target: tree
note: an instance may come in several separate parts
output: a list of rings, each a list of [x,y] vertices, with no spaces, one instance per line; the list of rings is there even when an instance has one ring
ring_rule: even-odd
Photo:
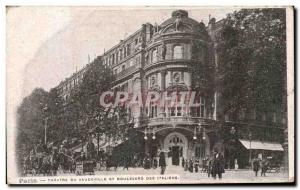
[[[224,104],[224,113],[232,113],[235,114],[242,109],[255,110],[259,112],[265,112],[277,110],[284,110],[285,101],[284,97],[286,92],[285,88],[286,66],[286,21],[284,9],[243,9],[228,15],[224,21],[224,25],[218,40],[218,44],[219,66],[218,70],[219,80],[219,86]]]
[[[68,100],[64,108],[63,116],[64,120],[64,129],[66,136],[73,137],[77,137],[84,140],[86,135],[90,132],[93,131],[99,135],[98,133],[106,134],[106,135],[110,136],[119,134],[119,125],[120,117],[124,117],[124,109],[120,107],[112,108],[106,108],[100,105],[100,98],[101,94],[107,91],[110,91],[113,85],[112,83],[114,80],[114,76],[110,68],[106,67],[103,63],[100,56],[87,66],[82,82],[78,88],[74,88],[71,92],[70,98]]]
[[[45,117],[45,113],[44,109],[48,102],[49,97],[49,93],[44,90],[45,89],[40,88],[36,88],[30,95],[24,98],[21,104],[18,108],[17,113],[17,124],[16,131],[17,129],[16,135],[17,133],[16,140],[16,148],[18,164],[20,164],[21,159],[23,158],[24,154],[28,154],[28,153],[39,140],[43,140],[44,136]]]

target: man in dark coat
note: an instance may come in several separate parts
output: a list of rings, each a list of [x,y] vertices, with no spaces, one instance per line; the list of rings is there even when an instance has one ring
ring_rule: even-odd
[[[59,164],[59,157],[58,152],[56,147],[55,146],[52,150],[51,163],[52,167],[52,171],[53,175],[55,175],[56,177],[58,168]]]
[[[128,156],[125,155],[123,159],[123,166],[124,164],[123,170],[127,169],[128,171],[130,161]]]
[[[182,159],[182,163],[181,161],[182,164],[183,169],[185,165],[185,160],[183,156]]]
[[[90,160],[94,158],[95,145],[94,144],[92,140],[92,138],[90,138],[87,144],[87,159]]]
[[[255,176],[257,177],[260,166],[260,160],[257,158],[256,157],[253,161],[253,171],[255,172]]]
[[[159,165],[161,168],[161,174],[162,176],[165,172],[166,168],[166,161],[164,152],[161,152],[159,156]]]
[[[211,173],[214,179],[216,179],[217,174],[218,176],[219,177],[217,178],[222,179],[222,174],[225,173],[224,166],[224,159],[223,155],[216,150],[215,149],[212,165],[212,169]]]

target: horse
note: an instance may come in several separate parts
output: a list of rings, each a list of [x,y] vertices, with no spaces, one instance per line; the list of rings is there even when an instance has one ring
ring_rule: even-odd
[[[62,153],[60,153],[59,156],[59,166],[63,171],[65,173],[69,173],[67,172],[74,173],[75,171],[75,160],[70,156],[66,154]]]
[[[44,176],[48,176],[52,175],[52,164],[51,160],[52,156],[50,155],[45,155],[42,160],[42,164],[40,169],[40,173],[44,175]]]

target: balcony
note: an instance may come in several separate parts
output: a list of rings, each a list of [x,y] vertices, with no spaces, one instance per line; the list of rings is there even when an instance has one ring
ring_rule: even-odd
[[[135,72],[140,68],[140,64],[135,64],[137,65],[134,65],[123,70],[119,73],[118,72],[116,76],[117,80],[119,80]]]
[[[188,65],[192,63],[196,63],[200,61],[199,60],[191,59],[187,58],[185,59],[170,59],[162,60],[158,60],[155,62],[151,62],[145,65],[144,69],[147,70],[153,67],[159,66],[162,65],[181,65],[183,64],[187,66]]]
[[[164,117],[148,118],[144,118],[141,120],[141,124],[144,125],[150,126],[163,125],[199,125],[197,124],[206,125],[210,125],[214,123],[215,122],[211,119],[203,118],[199,117],[195,117],[183,116],[181,117],[177,116],[171,117]]]

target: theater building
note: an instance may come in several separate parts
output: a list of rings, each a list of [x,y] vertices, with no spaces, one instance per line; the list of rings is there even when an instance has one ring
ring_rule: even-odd
[[[167,165],[181,165],[182,159],[199,159],[201,165],[203,159],[209,156],[215,148],[222,152],[226,160],[226,168],[233,168],[237,165],[241,168],[249,167],[249,158],[257,155],[266,156],[275,155],[282,156],[283,150],[282,145],[284,138],[284,130],[286,126],[285,114],[280,111],[258,116],[255,110],[241,110],[239,116],[233,120],[231,116],[222,112],[222,104],[216,83],[218,83],[218,65],[223,64],[218,62],[218,55],[216,49],[218,43],[217,37],[222,26],[222,20],[217,22],[214,18],[210,18],[208,25],[190,18],[186,10],[175,10],[169,18],[159,25],[145,24],[137,31],[101,55],[104,64],[111,68],[116,76],[114,83],[114,89],[128,92],[130,94],[137,92],[143,93],[152,91],[172,93],[178,91],[190,91],[197,88],[196,102],[199,106],[191,108],[178,105],[171,107],[161,107],[151,103],[142,107],[131,107],[127,109],[130,119],[128,123],[141,138],[141,142],[144,146],[144,153],[156,158],[158,150],[167,151]],[[69,90],[80,82],[84,73],[83,69],[61,83],[57,88],[64,99],[68,98]],[[194,68],[200,68],[197,72]]]

